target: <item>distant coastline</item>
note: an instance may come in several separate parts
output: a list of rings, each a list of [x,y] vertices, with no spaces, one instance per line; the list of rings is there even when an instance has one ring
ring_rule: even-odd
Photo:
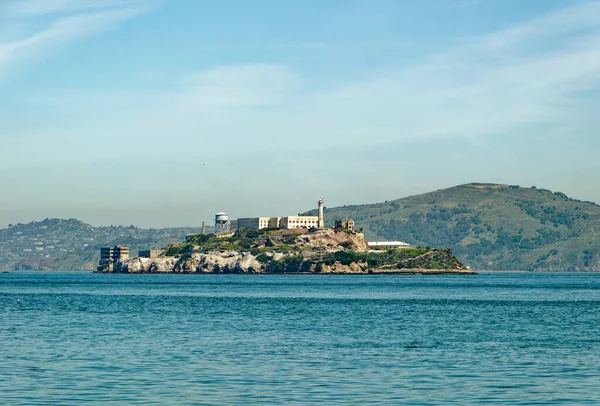
[[[453,249],[451,253],[473,269],[493,271],[583,272],[600,270],[600,205],[571,198],[562,193],[539,188],[489,184],[467,184],[381,203],[325,208],[326,227],[335,226],[336,222],[352,219],[365,230],[365,239],[372,241],[402,241],[415,246],[433,246]],[[214,226],[177,228],[145,229],[129,226],[94,226],[75,219],[48,219],[41,221],[11,224],[6,228],[0,228],[0,270],[96,270],[100,257],[99,248],[119,244],[127,246],[135,256],[142,250],[152,250],[175,244],[201,232],[208,234],[215,232]],[[299,214],[311,217],[318,214],[318,208]],[[257,220],[270,222],[282,219],[268,217]],[[231,230],[237,230],[231,221]]]

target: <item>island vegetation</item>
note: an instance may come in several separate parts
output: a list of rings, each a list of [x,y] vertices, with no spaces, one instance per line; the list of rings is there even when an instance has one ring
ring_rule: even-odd
[[[414,273],[440,272],[472,273],[455,258],[450,250],[425,247],[373,250],[369,250],[362,233],[348,230],[323,229],[269,230],[244,229],[230,235],[218,236],[214,234],[198,234],[181,243],[171,244],[166,248],[164,254],[157,258],[133,258],[122,261],[107,260],[98,267],[98,272],[124,272],[129,273],[152,272],[215,273]]]

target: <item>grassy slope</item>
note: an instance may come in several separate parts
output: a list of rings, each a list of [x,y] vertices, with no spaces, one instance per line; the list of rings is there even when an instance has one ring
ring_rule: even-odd
[[[578,270],[600,270],[600,206],[592,203],[573,200],[562,194],[540,189],[501,185],[469,184],[378,204],[340,207],[326,210],[327,223],[346,217],[355,219],[358,227],[363,227],[368,239],[402,240],[412,244],[451,248],[460,260],[473,268],[482,269]]]
[[[338,252],[332,252],[311,248],[311,246],[300,246],[295,244],[295,238],[307,232],[302,230],[251,230],[245,229],[230,237],[218,237],[213,234],[204,235],[199,233],[187,242],[170,244],[166,251],[166,256],[190,255],[194,251],[206,253],[215,250],[223,250],[246,251],[256,256],[258,261],[269,264],[268,271],[273,273],[321,271],[323,265],[333,265],[336,261],[346,266],[355,263],[359,263],[372,270],[383,269],[446,269],[451,270],[464,269],[462,264],[447,250],[437,250],[429,248],[415,248],[382,250],[375,252],[360,252],[344,248],[344,244],[340,244]],[[277,261],[270,258],[269,254],[274,252],[286,254],[285,258]],[[268,238],[271,243],[268,247],[264,245],[264,238]]]

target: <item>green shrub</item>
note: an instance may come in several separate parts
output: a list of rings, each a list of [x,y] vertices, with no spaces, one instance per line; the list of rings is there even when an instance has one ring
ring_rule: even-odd
[[[193,250],[193,245],[187,244],[180,247],[179,254],[191,253]]]
[[[367,256],[367,263],[369,268],[376,268],[383,265],[385,263],[382,259],[383,255],[376,253],[369,253]]]
[[[347,241],[341,242],[339,245],[345,248],[349,248],[353,245],[352,241],[348,240]]]
[[[295,244],[296,235],[293,236],[287,236],[283,239],[283,243],[287,245],[291,245]]]
[[[302,272],[303,268],[304,258],[300,255],[292,256],[286,257],[281,260],[277,261],[274,260],[270,261],[269,266],[270,271],[275,273],[296,272]]]
[[[323,263],[327,265],[332,265],[334,264],[336,260],[335,259],[334,254],[330,253],[327,253],[322,259]]]
[[[300,255],[296,255],[298,256],[291,256],[284,259],[285,265],[285,271],[288,272],[300,272],[302,264],[304,261],[303,257]]]
[[[364,261],[367,257],[362,253],[351,251],[338,251],[333,254],[334,259],[344,265],[350,265],[351,263]]]
[[[248,229],[245,234],[246,237],[251,239],[259,237],[261,234],[262,233],[258,230],[254,229]]]
[[[262,262],[260,263],[265,263],[269,262],[270,258],[266,253],[261,253],[256,256],[257,261]]]
[[[165,256],[175,257],[176,256],[180,253],[182,246],[172,245],[167,250],[165,254]]]
[[[313,264],[313,261],[308,260],[301,263],[301,271],[304,272],[310,272],[310,270]]]
[[[201,243],[211,241],[211,240],[216,239],[216,234],[212,233],[208,233],[210,234],[201,235],[199,242]]]

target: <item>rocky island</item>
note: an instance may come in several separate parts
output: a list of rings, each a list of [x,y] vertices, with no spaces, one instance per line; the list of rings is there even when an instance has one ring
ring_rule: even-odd
[[[464,267],[449,249],[415,248],[381,249],[374,250],[369,248],[362,233],[345,229],[314,229],[289,230],[273,229],[243,229],[234,233],[222,235],[208,234],[197,234],[181,243],[171,244],[156,258],[145,258],[137,257],[121,260],[109,259],[101,262],[97,268],[97,273],[255,273],[274,274],[289,273],[312,274],[422,274],[429,273],[472,274],[476,273]]]

